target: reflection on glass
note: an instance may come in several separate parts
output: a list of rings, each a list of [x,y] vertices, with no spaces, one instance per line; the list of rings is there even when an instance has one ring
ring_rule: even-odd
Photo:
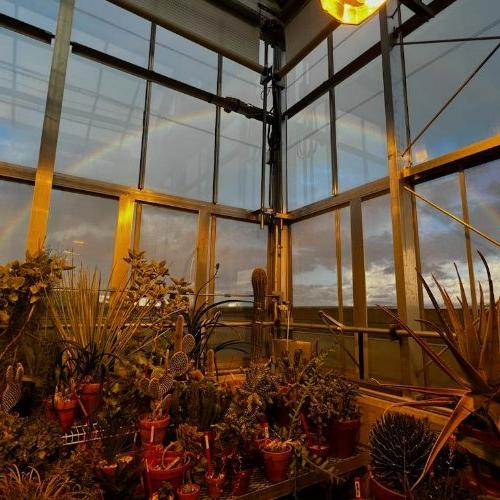
[[[219,180],[218,203],[254,210],[260,207],[260,188],[262,151],[261,147],[262,135],[262,123],[256,120],[248,119],[241,114],[221,112],[221,129],[219,163]]]
[[[100,0],[76,0],[72,33],[72,40],[138,65],[146,67],[148,63],[150,30],[150,23],[144,19],[129,12],[109,2]]]
[[[197,214],[149,205],[142,205],[140,243],[140,249],[146,252],[146,257],[160,261],[166,260],[168,269],[173,276],[185,278],[189,281],[194,281],[194,276],[196,260]]]
[[[252,104],[262,108],[262,87],[260,84],[260,74],[252,70],[229,59],[224,58],[223,62],[222,83],[222,96],[227,97],[232,97],[237,98],[248,104]]]
[[[483,165],[465,170],[467,195],[470,224],[496,240],[500,240],[500,174],[500,159]],[[486,272],[477,252],[478,249],[486,258],[492,275],[493,283],[500,283],[500,255],[497,247],[483,238],[471,232],[473,244],[474,271],[476,284],[480,280],[483,290],[487,289]]]
[[[344,191],[387,175],[387,144],[385,124],[385,114],[381,62],[380,57],[372,62],[339,85],[335,87],[336,105],[336,130],[339,191]]]
[[[212,200],[214,149],[215,107],[205,102],[155,84],[152,88],[151,111],[149,126],[146,171],[146,186],[157,191],[208,201]]]
[[[28,225],[30,213],[32,196],[32,185],[3,181],[0,179],[0,264],[5,264],[6,261],[17,259],[23,260],[25,253],[26,233]]]
[[[287,107],[291,106],[301,99],[320,84],[328,78],[327,42],[325,40],[300,61],[287,75],[287,91],[286,95],[287,101]]]
[[[337,289],[337,267],[335,237],[335,215],[332,211],[322,215],[301,221],[292,225],[292,254],[293,286],[293,301],[294,307],[303,306],[311,306],[315,307],[328,306],[332,307],[338,305]]]
[[[110,199],[55,190],[52,193],[52,198],[47,232],[46,247],[61,253],[71,263],[75,266],[83,265],[92,272],[96,267],[101,273],[101,278],[103,285],[107,284],[111,271],[115,230],[117,215],[117,201]]]
[[[36,167],[38,159],[47,92],[48,80],[52,54],[51,47],[18,34],[0,28],[0,161],[4,161],[31,167]]]
[[[154,59],[154,70],[165,75],[176,79],[210,92],[216,93],[217,71],[217,54],[204,47],[165,29],[158,26],[156,33],[156,43]]]
[[[380,39],[379,16],[375,15],[368,21],[359,26],[345,25],[338,26],[333,32],[333,51],[334,71],[337,72],[379,41]]]
[[[372,326],[377,323],[390,323],[391,319],[376,309],[376,305],[396,306],[396,300],[392,236],[392,227],[389,198],[388,194],[379,197],[363,202],[362,207],[366,288],[366,295],[369,325]]]
[[[58,16],[59,0],[0,0],[0,13],[38,27],[55,34],[57,14]]]
[[[287,172],[288,194],[288,208],[292,209],[300,207],[330,196],[332,192],[332,180],[331,163],[329,98],[327,93],[293,117],[287,123]]]
[[[497,44],[497,40],[411,45],[405,45],[405,55],[411,135],[414,139],[455,92],[474,71]],[[417,163],[442,155],[456,149],[498,133],[500,129],[500,94],[498,90],[500,86],[500,52],[497,51],[422,136],[412,149],[412,160]],[[459,32],[461,37],[482,37],[498,35],[498,20],[500,16],[500,3],[496,0],[483,0],[479,9],[477,0],[464,0],[453,4],[440,14],[407,37],[405,41],[413,41],[455,38]]]
[[[69,61],[63,104],[56,162],[56,171],[88,178],[128,185],[136,185],[138,177],[145,91],[145,82],[140,79],[88,60],[72,55]]]
[[[261,230],[259,224],[244,222],[228,219],[217,218],[217,226],[215,252],[215,261],[221,264],[215,287],[217,293],[241,293],[245,294],[252,293],[251,275],[255,267],[267,268],[267,227]]]

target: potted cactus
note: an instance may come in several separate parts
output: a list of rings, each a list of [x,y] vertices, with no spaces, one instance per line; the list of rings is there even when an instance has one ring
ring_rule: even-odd
[[[166,448],[160,453],[150,455],[145,460],[145,464],[146,484],[150,495],[159,490],[164,482],[170,483],[174,491],[182,485],[184,477],[191,464],[191,458],[185,454],[174,457],[167,453]]]
[[[177,493],[179,500],[198,500],[200,497],[200,485],[190,482],[185,484],[177,488]]]
[[[292,446],[290,442],[275,438],[277,439],[267,441],[262,450],[264,461],[264,473],[267,480],[272,483],[277,483],[286,479],[287,474],[292,455]]]

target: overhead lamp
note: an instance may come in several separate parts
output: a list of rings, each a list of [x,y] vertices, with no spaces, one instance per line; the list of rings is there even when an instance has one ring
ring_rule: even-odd
[[[322,8],[342,24],[359,25],[378,10],[387,0],[321,0]]]

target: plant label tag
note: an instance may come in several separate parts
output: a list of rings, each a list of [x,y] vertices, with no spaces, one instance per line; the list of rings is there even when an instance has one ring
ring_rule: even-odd
[[[154,435],[154,425],[151,426],[150,439],[150,443],[153,443]]]

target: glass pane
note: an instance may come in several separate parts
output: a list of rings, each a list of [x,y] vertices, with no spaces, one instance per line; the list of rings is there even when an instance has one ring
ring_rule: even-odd
[[[145,186],[158,191],[208,201],[212,201],[214,149],[215,107],[205,102],[155,84],[152,87],[151,112],[149,126]]]
[[[411,45],[405,45],[405,52],[411,137],[415,138],[456,91],[481,63],[497,44],[497,40]],[[412,160],[417,163],[439,156],[497,133],[500,125],[500,94],[498,90],[500,86],[500,53],[498,50],[465,87],[417,142],[412,150]],[[500,4],[497,0],[482,0],[480,9],[477,0],[463,0],[453,4],[404,40],[415,41],[439,39],[494,36],[499,34]]]
[[[57,190],[52,191],[52,197],[47,234],[46,247],[62,253],[70,263],[76,266],[83,265],[92,271],[96,268],[100,271],[104,285],[106,285],[111,271],[115,230],[117,218],[117,204],[116,200]]]
[[[333,32],[333,51],[334,69],[335,73],[351,62],[380,40],[379,16],[376,14],[368,21],[358,26],[342,25],[338,26]]]
[[[363,202],[362,206],[364,250],[366,289],[366,296],[368,311],[368,322],[369,326],[389,324],[393,322],[384,312],[378,309],[377,305],[396,307],[395,279],[394,268],[392,234],[392,227],[389,195],[385,195]]]
[[[179,211],[151,205],[142,205],[140,244],[140,249],[146,251],[146,258],[161,260],[165,260],[172,275],[178,277],[184,277],[190,281],[194,281],[195,277],[197,228],[197,214]]]
[[[387,145],[381,60],[378,58],[372,62],[336,87],[335,92],[338,175],[339,191],[344,191],[387,175]]]
[[[27,229],[30,215],[32,196],[32,186],[25,184],[4,181],[0,179],[0,264],[16,259],[22,260],[25,255]]]
[[[216,93],[217,73],[217,54],[206,48],[165,29],[158,26],[156,33],[156,43],[154,59],[154,70],[165,75],[176,79],[210,92]]]
[[[4,14],[48,31],[52,33],[55,33],[59,4],[59,0],[0,0],[0,13]]]
[[[31,167],[36,167],[38,159],[45,107],[52,51],[50,46],[0,28],[0,160]]]
[[[338,305],[337,289],[337,266],[335,240],[335,215],[332,211],[319,216],[301,221],[292,225],[292,259],[293,281],[293,307],[304,306],[314,307],[316,314],[310,318],[313,322],[318,320],[317,314],[318,307],[327,306],[333,307]]]
[[[328,78],[328,69],[327,42],[326,39],[296,65],[287,75],[287,107],[291,106],[301,99],[320,84]]]
[[[499,223],[500,217],[500,159],[483,165],[465,170],[469,217],[470,224],[496,240],[500,240],[500,227]],[[497,247],[483,238],[470,232],[473,241],[475,281],[480,281],[484,291],[487,287],[486,272],[476,250],[481,251],[487,260],[492,276],[493,282],[497,287],[496,294],[498,295],[498,284],[500,280],[500,255]]]
[[[262,87],[260,84],[260,74],[252,70],[229,59],[224,58],[223,62],[222,83],[222,96],[227,97],[232,97],[237,98],[246,103],[261,107],[263,106],[262,99]]]
[[[218,218],[217,223],[215,254],[216,262],[220,263],[220,269],[215,285],[216,293],[227,293],[252,294],[251,275],[255,267],[267,268],[267,238],[268,232],[267,227],[262,230],[258,224]]]
[[[287,121],[287,171],[288,193],[288,209],[292,209],[300,207],[330,196],[332,192],[332,183],[331,160],[329,98],[327,93],[316,101]]]
[[[352,281],[352,264],[351,241],[351,226],[350,207],[345,207],[340,210],[340,234],[342,278],[343,322],[346,324],[352,324],[353,318],[353,312],[352,308],[353,304]]]
[[[462,225],[448,217],[422,201],[417,199],[417,211],[420,248],[421,271],[439,302],[442,302],[440,292],[433,283],[431,273],[446,288],[452,298],[457,297],[459,290],[456,272],[453,263],[457,265],[468,294],[470,289],[467,263],[465,251],[465,237]],[[416,191],[428,199],[457,216],[463,219],[458,173],[417,185]],[[427,311],[432,311],[433,307],[424,290],[424,304]]]
[[[221,128],[219,166],[219,180],[218,203],[254,210],[260,207],[260,191],[262,148],[261,144],[262,138],[262,123],[256,120],[248,119],[242,115],[235,113],[228,113],[222,112],[221,119]]]
[[[147,67],[149,54],[150,23],[144,19],[114,5],[109,2],[100,0],[76,0],[72,33],[72,40],[140,66]]]
[[[97,63],[72,55],[69,61],[63,104],[56,162],[56,170],[63,173],[126,185],[135,186],[138,178],[145,92],[145,81]]]

